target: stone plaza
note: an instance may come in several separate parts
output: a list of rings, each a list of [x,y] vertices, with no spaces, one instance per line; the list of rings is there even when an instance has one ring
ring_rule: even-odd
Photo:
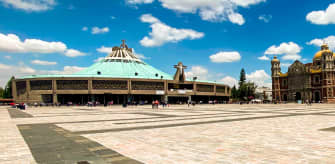
[[[262,104],[238,105],[232,104],[230,105],[198,105],[194,107],[185,105],[173,105],[167,108],[153,109],[149,106],[129,106],[125,109],[120,106],[104,107],[88,107],[84,106],[70,107],[28,107],[26,111],[7,107],[0,107],[0,163],[67,163],[71,164],[80,162],[97,163],[115,163],[119,164],[146,163],[152,164],[189,163],[281,163],[285,164],[294,163],[311,163],[320,164],[335,163],[335,112],[334,105],[328,104],[314,104],[310,106],[295,104],[288,104],[272,105]]]

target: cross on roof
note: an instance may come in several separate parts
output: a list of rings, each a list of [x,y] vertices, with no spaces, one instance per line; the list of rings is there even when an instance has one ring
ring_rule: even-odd
[[[174,65],[174,68],[177,68],[180,72],[182,75],[184,73],[184,69],[188,68],[186,67],[188,66],[185,66],[180,62],[179,61],[178,65]]]
[[[125,48],[125,41],[127,40],[121,40],[122,42],[122,47]]]

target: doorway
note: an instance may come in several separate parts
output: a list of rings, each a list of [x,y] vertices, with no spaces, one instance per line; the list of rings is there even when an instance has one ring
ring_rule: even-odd
[[[301,100],[301,93],[300,92],[296,92],[296,99],[294,100],[298,101]]]
[[[319,102],[320,100],[320,92],[315,92],[314,95],[314,100],[315,102]]]

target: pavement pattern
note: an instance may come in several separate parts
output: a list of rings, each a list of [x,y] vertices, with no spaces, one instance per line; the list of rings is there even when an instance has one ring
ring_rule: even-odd
[[[158,164],[183,163],[222,163],[226,164],[245,163],[302,163],[331,164],[335,163],[335,105],[329,104],[315,104],[311,106],[292,104],[282,104],[278,105],[198,105],[192,108],[185,105],[177,105],[166,108],[153,109],[149,106],[142,106],[123,108],[119,106],[105,107],[47,107],[29,108],[23,111],[6,107],[0,107],[0,148],[6,151],[0,151],[0,163],[67,163],[71,164],[80,162],[99,163],[133,164],[142,163]]]

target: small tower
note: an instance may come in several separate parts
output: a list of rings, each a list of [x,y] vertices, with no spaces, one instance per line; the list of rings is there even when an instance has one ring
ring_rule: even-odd
[[[323,93],[322,97],[324,97],[328,100],[329,98],[333,98],[333,89],[332,87],[333,83],[333,79],[332,81],[334,74],[333,76],[334,66],[334,60],[333,53],[329,48],[327,44],[323,44],[321,47],[322,54],[321,58],[322,78],[323,89]]]
[[[280,88],[280,73],[281,71],[279,58],[278,60],[277,56],[274,56],[274,57],[271,62],[272,79],[272,88],[273,96],[273,100],[281,102],[279,101],[281,101]]]

